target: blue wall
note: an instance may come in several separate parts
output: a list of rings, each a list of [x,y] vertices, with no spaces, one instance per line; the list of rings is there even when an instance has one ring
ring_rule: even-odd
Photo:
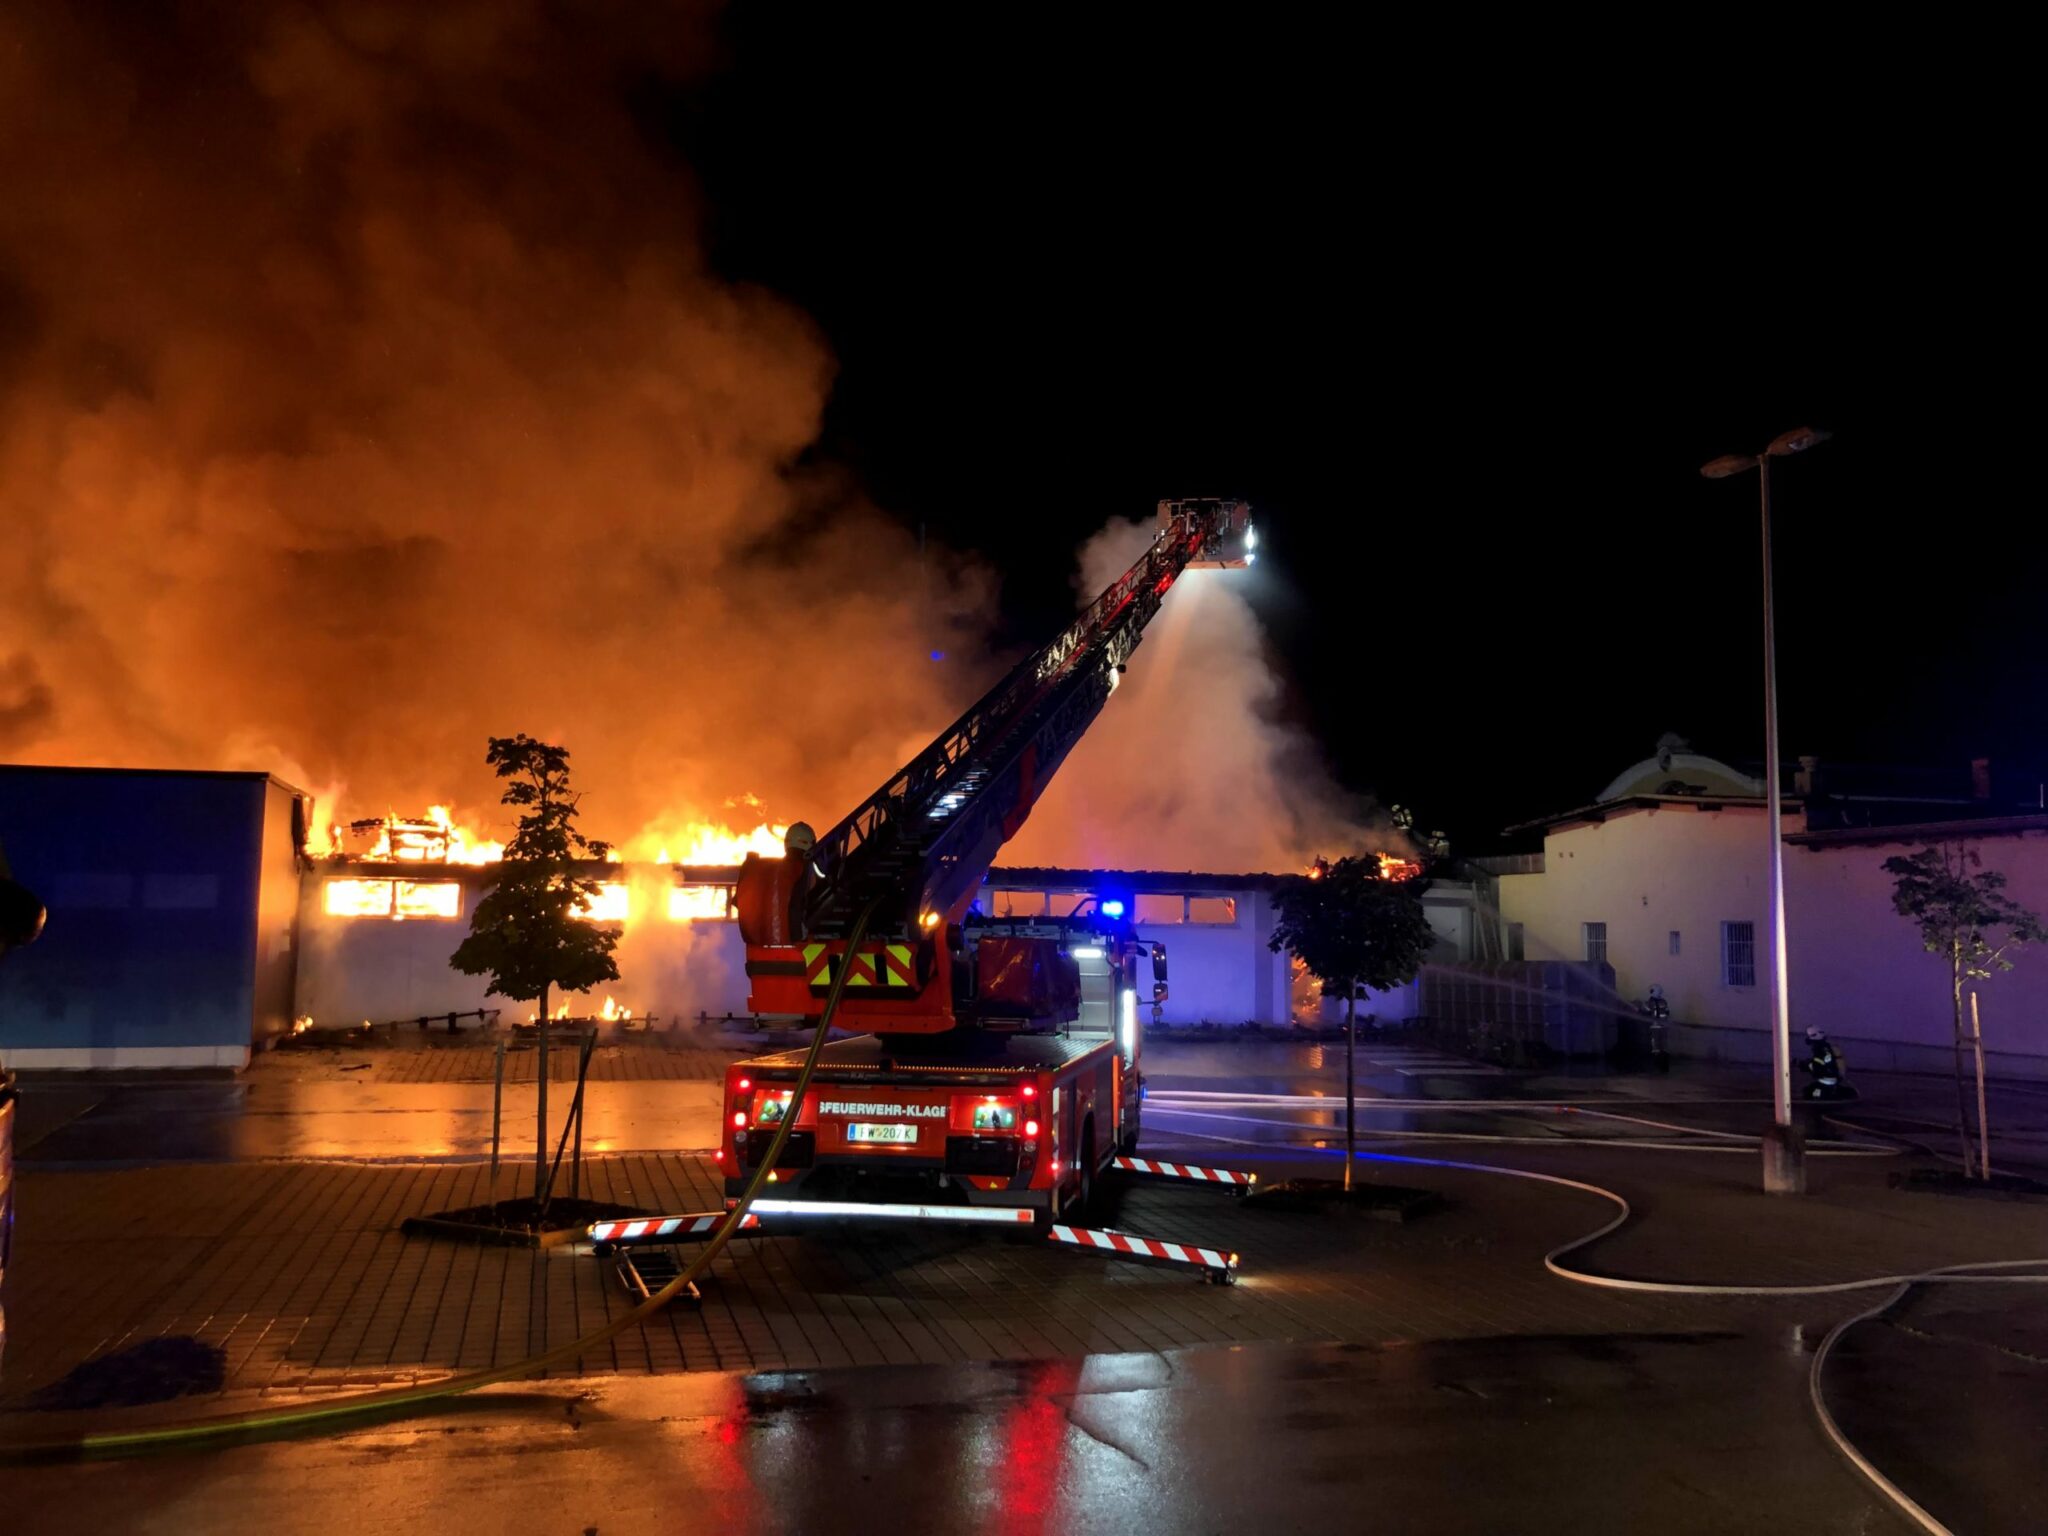
[[[0,967],[0,1055],[18,1066],[225,1065],[250,1044],[255,1023],[258,916],[267,775],[0,767],[0,835],[17,878],[39,894],[50,910],[44,935]]]

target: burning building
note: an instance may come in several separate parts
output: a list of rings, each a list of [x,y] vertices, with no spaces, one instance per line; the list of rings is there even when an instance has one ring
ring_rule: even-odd
[[[530,1006],[487,995],[484,981],[449,967],[502,849],[458,826],[444,809],[314,829],[311,799],[270,775],[0,766],[0,829],[20,876],[46,894],[51,913],[46,940],[0,975],[0,1051],[12,1065],[33,1068],[237,1067],[300,1023],[345,1026],[497,1012],[517,1018]],[[664,1025],[747,1013],[745,953],[729,901],[745,853],[779,848],[782,828],[763,824],[743,834],[703,823],[674,829],[675,845],[582,869],[600,885],[586,917],[620,927],[620,981],[604,992],[555,1000],[575,1016],[656,1018]],[[1167,946],[1173,979],[1162,1022],[1282,1025],[1298,1013],[1287,957],[1269,952],[1276,876],[1021,867],[992,869],[979,900],[992,915],[1062,914],[1092,894],[1126,901],[1141,936]],[[1465,917],[1452,895],[1436,919],[1453,953],[1462,950]],[[1381,1016],[1402,1016],[1412,1005],[1406,993],[1378,1001]]]

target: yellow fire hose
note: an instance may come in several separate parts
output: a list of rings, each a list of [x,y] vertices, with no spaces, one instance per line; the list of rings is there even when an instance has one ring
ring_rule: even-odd
[[[621,1316],[572,1341],[506,1365],[447,1377],[433,1382],[369,1392],[320,1403],[198,1419],[172,1425],[96,1432],[41,1440],[0,1441],[0,1462],[74,1458],[183,1446],[292,1429],[334,1428],[356,1419],[382,1415],[542,1372],[569,1363],[651,1317],[702,1276],[730,1241],[783,1152],[817,1066],[852,966],[842,965],[833,980],[786,1112],[766,1153],[739,1198],[689,1264],[675,1278]],[[861,943],[878,902],[871,901],[856,917],[846,943],[849,951]]]

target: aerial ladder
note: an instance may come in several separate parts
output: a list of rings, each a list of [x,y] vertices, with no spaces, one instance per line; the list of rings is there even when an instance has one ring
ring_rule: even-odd
[[[1054,640],[1018,664],[942,734],[821,838],[793,826],[783,856],[747,858],[733,893],[756,1015],[817,1019],[836,993],[832,1025],[854,1037],[732,1063],[727,1070],[717,1157],[729,1207],[765,1180],[743,1218],[750,1236],[798,1233],[824,1223],[952,1223],[1031,1233],[1078,1252],[1193,1268],[1219,1284],[1235,1279],[1236,1253],[1077,1224],[1102,1174],[1183,1180],[1248,1193],[1252,1175],[1136,1157],[1142,1089],[1136,998],[1149,960],[1153,1001],[1166,998],[1164,947],[1142,941],[1119,899],[1085,896],[1070,913],[980,913],[975,900],[999,849],[1017,833],[1056,772],[1108,701],[1143,633],[1175,583],[1191,568],[1250,566],[1258,539],[1242,500],[1165,501],[1145,552]],[[680,1271],[674,1250],[719,1228],[722,1212],[608,1220],[589,1230],[598,1251],[618,1256],[622,1281],[644,1297]]]
[[[835,1022],[848,1031],[871,1031],[893,1037],[941,1034],[969,1024],[1018,1025],[1019,977],[1042,979],[1059,967],[1058,938],[1004,935],[998,950],[984,956],[962,924],[999,849],[1017,834],[1058,769],[1107,703],[1148,625],[1180,576],[1197,567],[1245,567],[1254,561],[1257,536],[1245,501],[1193,498],[1159,503],[1156,535],[1141,556],[1052,641],[1022,661],[930,744],[807,849],[793,845],[781,858],[750,857],[740,872],[735,896],[755,1014],[816,1017],[839,965],[855,967]],[[873,905],[867,935],[849,958],[847,938],[856,914]]]

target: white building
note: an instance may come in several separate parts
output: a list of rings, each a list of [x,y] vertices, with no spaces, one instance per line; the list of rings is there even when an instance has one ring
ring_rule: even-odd
[[[486,996],[484,979],[455,972],[447,963],[491,877],[490,867],[368,865],[319,862],[304,877],[296,1012],[322,1026],[378,1023],[529,1006]],[[1128,900],[1139,937],[1166,945],[1171,992],[1160,1021],[1172,1025],[1284,1025],[1303,1014],[1287,955],[1272,952],[1276,876],[997,868],[984,885],[979,904],[990,915],[1064,914],[1089,895],[1114,894]],[[606,990],[617,1007],[663,1019],[747,1015],[748,985],[737,924],[722,914],[734,868],[686,870],[657,866],[613,866],[606,902],[626,922],[617,956],[622,979]],[[1438,882],[1424,898],[1445,961],[1481,959],[1497,925],[1477,919],[1471,886]],[[1364,1010],[1384,1020],[1409,1018],[1416,1010],[1414,987],[1372,998]],[[601,1009],[604,995],[572,1001],[578,1014]]]
[[[1607,787],[1597,802],[1532,824],[1544,837],[1538,857],[1497,861],[1500,916],[1511,957],[1604,963],[1612,968],[1617,1005],[1628,1005],[1659,984],[1670,1004],[1672,1048],[1679,1054],[1752,1062],[1769,1061],[1767,846],[1763,786],[1727,766],[1689,753],[1665,753],[1634,767]],[[1854,820],[1910,815],[1908,800],[1880,796],[1864,803],[1872,812],[1855,818],[1855,802],[1814,791],[1810,759],[1784,809],[1790,1011],[1795,1033],[1818,1026],[1843,1045],[1853,1066],[1948,1070],[1952,1016],[1946,961],[1923,950],[1916,927],[1893,909],[1885,860],[1938,842],[1961,842],[2009,880],[2008,895],[2032,909],[2048,913],[2048,814],[1978,815],[1993,808],[1968,796],[1916,796],[1918,820],[1850,827],[1825,825],[1850,804]],[[2048,948],[2019,951],[2013,969],[1982,985],[1987,1061],[2005,1076],[2048,1077]]]

